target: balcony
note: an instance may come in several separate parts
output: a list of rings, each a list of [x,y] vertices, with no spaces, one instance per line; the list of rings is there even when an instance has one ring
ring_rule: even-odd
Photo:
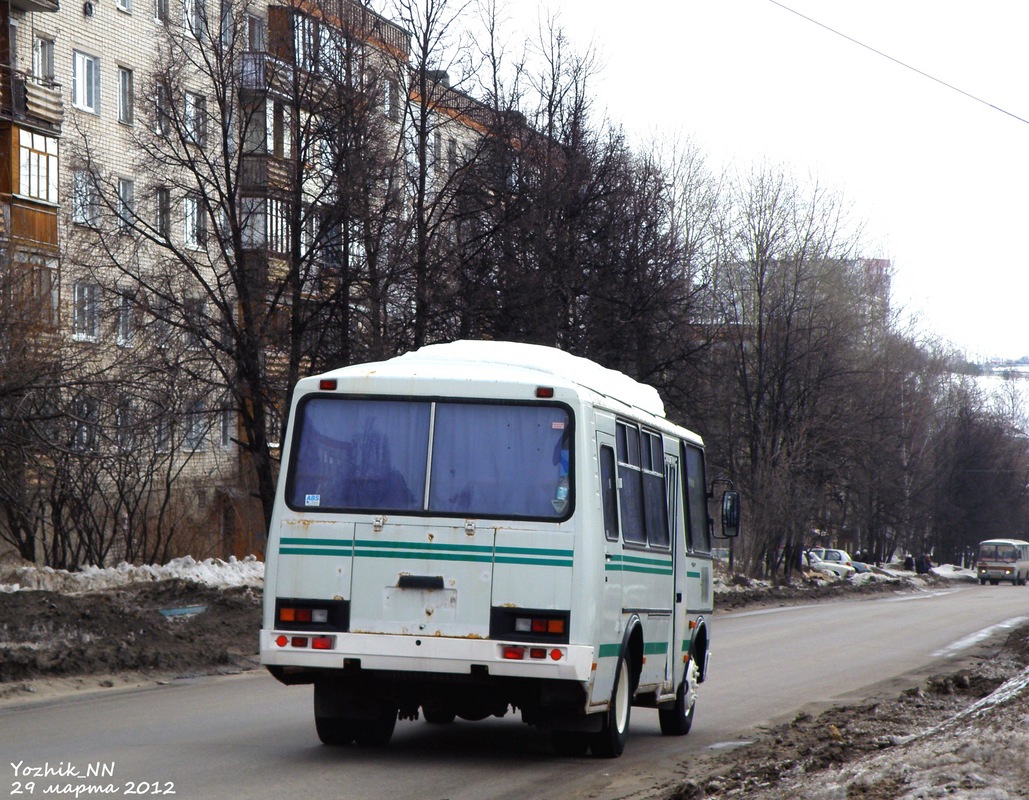
[[[242,161],[242,173],[240,177],[240,190],[247,195],[266,196],[286,192],[289,188],[289,162],[285,159],[261,153],[245,156]]]
[[[59,4],[58,0],[10,0],[10,7],[28,12],[55,12],[59,11]]]
[[[251,91],[263,96],[267,94],[284,99],[292,96],[294,75],[292,66],[271,54],[263,52],[248,52],[243,54],[243,65],[241,87],[244,91]]]
[[[59,134],[63,119],[63,102],[60,86],[54,82],[40,79],[26,73],[17,72],[4,65],[0,69],[0,117],[50,133]]]
[[[0,240],[8,241],[33,250],[56,253],[58,244],[58,229],[57,208],[46,204],[35,203],[30,200],[8,194],[0,196]]]

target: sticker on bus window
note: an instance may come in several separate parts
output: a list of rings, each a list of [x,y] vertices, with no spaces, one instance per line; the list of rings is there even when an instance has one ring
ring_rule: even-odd
[[[305,496],[305,506],[320,506],[320,494],[309,494]]]
[[[557,430],[563,430],[565,427],[565,422],[561,421],[552,421],[552,429]]]

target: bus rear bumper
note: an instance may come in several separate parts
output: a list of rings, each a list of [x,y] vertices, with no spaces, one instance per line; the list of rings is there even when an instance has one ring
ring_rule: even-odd
[[[594,666],[594,647],[582,645],[506,642],[493,640],[411,636],[384,634],[329,633],[324,634],[289,631],[262,630],[260,642],[261,664],[271,667],[323,670],[353,668],[420,673],[467,674],[484,667],[490,676],[586,682],[590,680]],[[319,639],[318,648],[313,647],[315,639]]]

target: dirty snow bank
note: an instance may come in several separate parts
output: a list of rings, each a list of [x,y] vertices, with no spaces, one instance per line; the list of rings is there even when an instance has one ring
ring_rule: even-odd
[[[1026,789],[1029,783],[1029,674],[1028,667],[987,696],[939,725],[897,746],[862,761],[822,773],[815,779],[805,776],[780,784],[769,794],[751,794],[752,800],[768,797],[802,800],[842,800],[846,798],[895,798],[899,800],[925,800],[942,797],[958,800],[1012,800],[1029,796]]]
[[[259,587],[263,586],[264,564],[252,555],[239,560],[233,556],[227,561],[213,558],[199,561],[190,556],[175,559],[164,565],[148,565],[136,566],[123,562],[116,567],[104,568],[92,566],[73,572],[26,564],[10,566],[0,572],[0,593],[27,590],[41,590],[65,593],[81,593],[101,591],[133,584],[175,579],[185,580],[214,588],[224,588],[242,586]]]

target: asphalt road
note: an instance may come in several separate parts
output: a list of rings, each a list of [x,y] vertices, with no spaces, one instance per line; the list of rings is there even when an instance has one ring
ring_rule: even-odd
[[[694,730],[685,738],[662,738],[654,710],[634,709],[627,752],[618,760],[561,758],[551,751],[548,735],[522,724],[517,717],[442,726],[400,721],[390,747],[381,750],[321,747],[313,728],[310,687],[282,687],[264,673],[192,680],[140,690],[107,692],[52,701],[15,704],[0,709],[0,796],[27,797],[54,795],[88,797],[95,794],[173,796],[178,800],[279,800],[296,797],[349,800],[386,797],[443,800],[523,798],[622,798],[640,795],[675,778],[679,764],[704,749],[744,741],[756,725],[793,716],[801,707],[895,691],[934,670],[981,651],[985,641],[1029,617],[1029,588],[964,584],[951,590],[716,615],[710,680],[702,686]]]

